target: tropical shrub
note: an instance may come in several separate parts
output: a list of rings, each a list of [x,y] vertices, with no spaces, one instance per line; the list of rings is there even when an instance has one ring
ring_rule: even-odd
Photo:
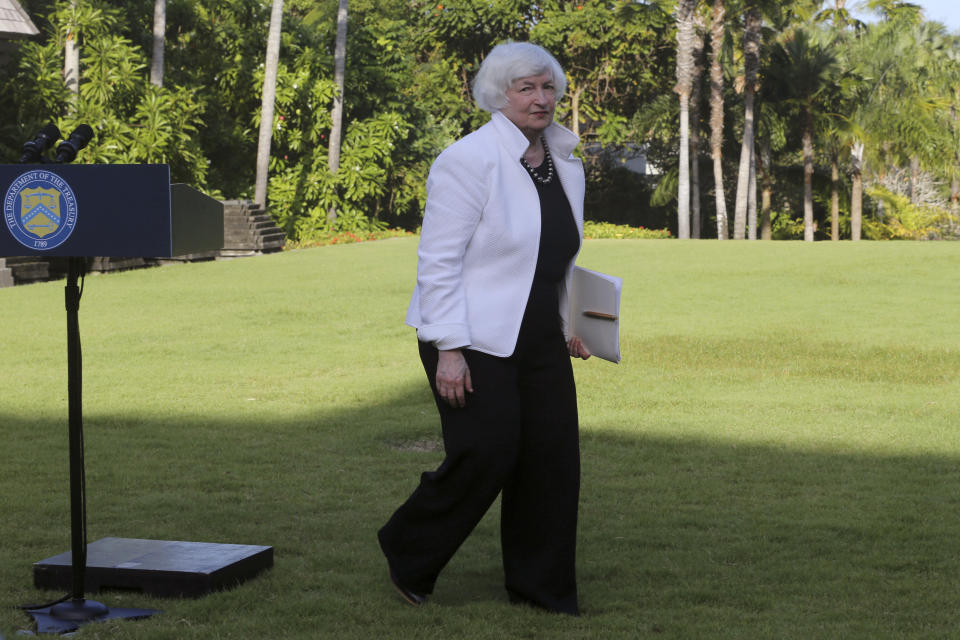
[[[883,213],[872,218],[865,218],[863,222],[864,235],[869,239],[878,240],[904,239],[909,240],[933,240],[960,237],[960,229],[955,219],[948,210],[933,206],[911,203],[907,197],[893,193],[882,187],[872,187],[867,189],[868,195],[875,200],[883,203]]]
[[[584,221],[584,239],[664,239],[673,237],[669,229],[649,229],[642,227],[634,227],[603,222]]]
[[[74,9],[64,0],[49,17],[48,29],[51,33],[46,42],[27,42],[22,44],[17,68],[9,82],[17,115],[14,138],[26,139],[48,122],[55,122],[65,137],[80,123],[90,124],[96,137],[77,161],[88,163],[166,163],[170,165],[172,180],[205,186],[208,163],[195,137],[200,126],[204,109],[194,90],[175,86],[169,88],[152,86],[147,80],[145,55],[130,40],[112,31],[121,15],[118,9],[96,3],[79,3]],[[63,41],[68,31],[82,29],[84,35],[80,61],[81,71],[77,94],[70,93],[63,84]]]

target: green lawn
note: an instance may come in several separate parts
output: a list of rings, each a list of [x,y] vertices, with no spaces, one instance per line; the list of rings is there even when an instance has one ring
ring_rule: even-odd
[[[164,609],[150,620],[88,625],[79,638],[559,638],[953,638],[960,630],[960,243],[766,243],[626,240],[586,242],[580,264],[624,277],[621,363],[575,362],[581,406],[583,469],[579,557],[582,616],[575,619],[508,605],[501,584],[497,509],[492,510],[441,577],[430,605],[418,610],[401,603],[389,586],[374,532],[414,487],[419,474],[440,462],[438,423],[404,313],[415,276],[415,238],[294,251],[260,258],[176,266],[87,278],[80,314],[83,342],[89,533],[91,541],[110,536],[274,545],[275,568],[238,588],[196,600],[154,600],[133,592],[106,592],[95,597],[109,605]],[[0,290],[0,480],[3,488],[0,557],[0,635],[9,638],[32,623],[12,605],[62,596],[32,589],[32,562],[69,550],[65,321],[62,281]]]

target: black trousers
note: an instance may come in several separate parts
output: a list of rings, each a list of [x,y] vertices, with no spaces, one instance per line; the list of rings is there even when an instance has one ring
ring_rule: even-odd
[[[440,572],[502,491],[501,537],[506,589],[512,601],[526,602],[555,612],[578,613],[575,568],[575,553],[580,471],[576,393],[571,364],[554,306],[551,314],[529,304],[515,353],[505,359],[465,349],[474,389],[464,408],[452,408],[438,396],[435,381],[438,353],[432,345],[420,342],[420,355],[440,413],[446,457],[437,470],[423,473],[418,487],[378,533],[379,541],[397,581],[422,595],[431,593]]]

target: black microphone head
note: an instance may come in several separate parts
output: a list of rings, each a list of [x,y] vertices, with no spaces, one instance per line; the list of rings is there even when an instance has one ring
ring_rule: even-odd
[[[72,140],[76,143],[78,151],[86,147],[88,143],[92,140],[94,133],[93,129],[88,124],[81,124],[71,133],[70,138]]]
[[[57,148],[57,154],[55,162],[60,163],[68,163],[74,160],[78,152],[87,146],[94,134],[93,128],[86,124],[81,124],[70,134],[69,138],[60,143]]]
[[[55,124],[51,123],[43,127],[37,135],[37,140],[43,138],[45,146],[45,148],[49,148],[57,140],[61,139],[61,133],[58,127]]]
[[[36,134],[35,138],[23,144],[23,155],[20,163],[33,162],[40,160],[44,152],[48,149],[61,137],[61,133],[58,127],[52,123],[45,126]]]

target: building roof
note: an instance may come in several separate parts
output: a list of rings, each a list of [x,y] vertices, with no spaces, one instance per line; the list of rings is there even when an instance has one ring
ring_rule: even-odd
[[[28,15],[16,0],[0,0],[0,39],[14,39],[25,38],[38,35],[39,31],[33,23]]]

